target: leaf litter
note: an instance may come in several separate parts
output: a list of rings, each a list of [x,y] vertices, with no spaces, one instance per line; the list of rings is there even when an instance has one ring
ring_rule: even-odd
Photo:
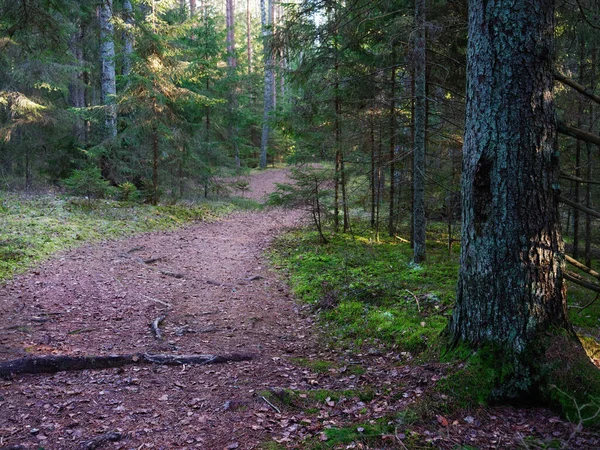
[[[184,354],[254,353],[256,359],[217,366],[129,366],[116,369],[58,373],[51,375],[22,375],[0,382],[0,449],[65,449],[88,448],[125,449],[257,449],[272,440],[284,447],[302,449],[331,442],[331,430],[347,427],[357,436],[333,448],[361,449],[408,448],[539,448],[543,445],[577,449],[600,448],[599,435],[583,431],[573,435],[574,427],[543,408],[492,407],[450,416],[431,410],[431,419],[410,423],[402,420],[402,413],[446,374],[443,365],[416,365],[406,353],[379,353],[354,355],[323,345],[311,309],[296,305],[285,284],[262,256],[275,235],[303,223],[302,213],[269,209],[258,212],[238,212],[217,223],[199,223],[174,232],[154,232],[130,239],[87,245],[64,253],[0,287],[0,360],[7,361],[29,355],[105,355],[141,352]],[[263,171],[251,178],[249,197],[259,199],[287,178],[285,170]],[[299,359],[330,361],[333,365],[326,371],[314,371],[298,363]],[[150,324],[161,316],[162,341],[152,335]],[[371,426],[383,421],[392,431],[370,436]],[[359,362],[363,373],[350,370]],[[165,273],[186,274],[179,279]],[[132,255],[152,264],[137,262]]]

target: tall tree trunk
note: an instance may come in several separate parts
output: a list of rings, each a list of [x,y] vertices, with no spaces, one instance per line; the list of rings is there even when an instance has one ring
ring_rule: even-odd
[[[260,160],[259,164],[262,169],[266,168],[267,162],[267,151],[270,132],[269,117],[273,107],[273,92],[274,78],[273,57],[272,44],[271,40],[272,36],[272,0],[261,0],[261,17],[262,33],[264,49],[264,62],[265,66],[264,81],[264,104],[261,143]]]
[[[573,257],[577,260],[579,257],[580,219],[580,211],[577,209],[573,209]],[[583,85],[585,55],[585,42],[582,35],[579,36],[579,68],[578,79],[579,83]],[[581,159],[582,145],[581,141],[577,138],[576,146],[575,176],[581,179]],[[584,104],[582,96],[578,96],[577,128],[581,130],[583,126]],[[580,203],[580,183],[576,179],[574,182],[574,200],[576,203]]]
[[[394,236],[396,232],[395,227],[395,216],[396,178],[395,150],[396,144],[395,135],[396,137],[396,116],[395,112],[396,106],[395,98],[396,94],[396,68],[394,64],[391,70],[391,74],[390,78],[391,83],[390,96],[390,126],[389,131],[390,135],[389,142],[389,162],[390,176],[389,205],[388,230],[389,236]],[[393,65],[396,61],[392,61]]]
[[[105,137],[111,139],[117,136],[116,117],[116,84],[115,61],[114,34],[114,27],[112,22],[113,14],[113,7],[112,0],[103,0],[100,6],[99,16],[100,28],[100,53],[101,75],[101,99],[102,103],[105,107]]]
[[[413,260],[416,264],[426,260],[426,226],[425,203],[425,160],[426,104],[426,79],[425,28],[425,0],[415,0],[415,24],[416,30],[414,59],[415,81],[414,153],[413,172],[414,194],[413,206],[414,240]]]
[[[585,263],[587,267],[592,268],[591,248],[592,234],[592,218],[590,214],[586,214],[585,221],[585,245],[584,249],[585,259]],[[592,180],[592,171],[592,144],[586,141],[586,180]],[[596,80],[596,74],[597,54],[598,52],[596,47],[594,47],[591,53],[591,63],[590,80]],[[595,106],[593,102],[590,102],[589,109],[589,132],[593,132],[596,121],[595,110]],[[590,209],[592,208],[591,196],[591,183],[586,183],[585,202],[586,207]]]
[[[376,169],[375,146],[375,139],[374,124],[373,115],[372,112],[369,116],[370,140],[370,147],[371,169],[371,217],[370,224],[372,229],[376,228],[375,227],[376,203]]]
[[[190,13],[190,17],[194,17],[196,13],[196,0],[190,0],[189,3]]]
[[[247,49],[248,69],[248,73],[251,74],[252,72],[252,54],[253,54],[252,50],[251,27],[251,15],[250,0],[247,0],[246,9],[246,39]]]
[[[128,77],[131,73],[134,44],[133,29],[134,24],[133,15],[133,8],[130,0],[123,0],[123,20],[125,24],[125,30],[123,34],[123,65],[122,72],[124,77]]]
[[[71,76],[71,80],[69,84],[69,102],[72,107],[77,108],[85,108],[85,89],[83,69],[85,64],[83,52],[83,44],[84,30],[82,25],[78,22],[77,30],[69,41],[69,48],[75,60],[77,65],[82,70],[74,72]],[[85,124],[82,118],[76,117],[73,128],[73,132],[78,143],[85,143],[86,136],[85,129]]]
[[[236,167],[241,166],[237,133],[238,127],[236,123],[237,119],[238,100],[237,99],[237,86],[236,75],[237,61],[235,43],[235,0],[226,0],[226,24],[227,34],[226,38],[227,50],[227,56],[228,74],[231,84],[228,96],[228,110],[229,114],[228,125],[228,135],[230,142],[233,147],[234,158]]]
[[[511,370],[505,373],[496,396],[517,397],[533,388],[534,344],[540,343],[548,330],[558,328],[573,336],[567,319],[566,290],[563,280],[563,244],[560,232],[558,202],[555,190],[559,175],[556,148],[556,126],[553,102],[553,0],[499,0],[493,3],[471,0],[470,5],[467,83],[468,89],[463,157],[462,202],[463,210],[461,240],[462,247],[456,305],[448,328],[452,343],[461,341],[472,347],[492,346],[499,349],[498,357],[511,364]]]

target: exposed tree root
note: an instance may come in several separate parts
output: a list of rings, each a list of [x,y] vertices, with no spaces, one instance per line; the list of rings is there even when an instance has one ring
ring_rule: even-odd
[[[162,340],[162,334],[159,327],[160,325],[164,320],[167,317],[166,314],[158,317],[152,322],[151,327],[152,330],[154,335],[157,340]]]
[[[109,432],[104,434],[90,440],[86,441],[79,446],[78,450],[93,450],[98,448],[104,444],[108,442],[117,442],[123,438],[123,434],[118,432]]]
[[[53,373],[64,371],[70,371],[115,368],[127,365],[146,364],[175,365],[202,365],[253,360],[253,355],[247,354],[209,355],[172,355],[137,353],[128,355],[90,356],[83,356],[79,357],[62,355],[58,356],[49,356],[29,357],[17,359],[0,363],[0,377],[9,378],[13,375],[22,374]]]

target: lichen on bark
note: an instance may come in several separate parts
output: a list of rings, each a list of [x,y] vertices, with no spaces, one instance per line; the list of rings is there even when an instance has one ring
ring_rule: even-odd
[[[502,372],[494,396],[511,398],[530,395],[544,382],[541,367],[546,365],[541,337],[558,329],[577,346],[577,341],[567,317],[565,285],[563,281],[563,249],[555,188],[559,174],[555,153],[556,125],[552,93],[554,8],[552,0],[502,0],[493,2],[471,1],[469,14],[468,87],[462,187],[463,209],[460,270],[455,309],[447,331],[452,346],[461,342],[475,349],[494,348],[497,355],[496,367]]]

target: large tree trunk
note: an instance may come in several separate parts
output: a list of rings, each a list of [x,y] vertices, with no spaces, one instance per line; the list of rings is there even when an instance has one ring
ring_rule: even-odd
[[[229,89],[228,100],[228,109],[229,115],[228,122],[228,136],[233,149],[236,167],[241,167],[241,162],[238,143],[238,127],[236,122],[237,118],[238,101],[237,96],[237,81],[235,80],[237,65],[237,60],[235,44],[235,0],[226,0],[226,27],[227,35],[226,37],[228,73],[231,81],[231,85]]]
[[[463,200],[460,270],[455,309],[449,327],[451,342],[455,344],[461,341],[475,348],[490,346],[499,350],[504,362],[511,361],[511,371],[503,375],[502,387],[496,394],[501,397],[516,397],[532,389],[535,379],[530,370],[537,356],[545,353],[537,348],[547,331],[562,329],[565,336],[573,336],[567,317],[565,284],[563,280],[563,244],[559,227],[558,195],[556,191],[559,176],[556,147],[556,124],[553,102],[552,56],[553,52],[553,0],[501,0],[494,2],[470,1],[467,84],[468,88],[462,186]]]
[[[414,187],[413,210],[414,244],[413,258],[415,263],[420,263],[426,259],[426,226],[425,203],[425,151],[426,105],[426,75],[425,34],[425,0],[415,0],[415,23],[416,31],[414,55],[415,88],[414,135],[413,183]]]
[[[274,69],[273,64],[273,56],[271,38],[272,33],[271,28],[273,22],[272,11],[273,13],[272,0],[261,0],[261,17],[262,33],[264,49],[264,62],[265,66],[264,81],[264,102],[261,147],[259,164],[262,169],[266,168],[267,162],[267,150],[270,131],[269,120],[269,116],[273,108]]]
[[[101,74],[101,97],[102,103],[105,107],[105,138],[113,138],[117,136],[116,117],[116,84],[115,61],[114,34],[114,27],[112,22],[113,12],[113,4],[112,0],[105,0],[101,3],[99,12],[100,32],[100,52]]]

